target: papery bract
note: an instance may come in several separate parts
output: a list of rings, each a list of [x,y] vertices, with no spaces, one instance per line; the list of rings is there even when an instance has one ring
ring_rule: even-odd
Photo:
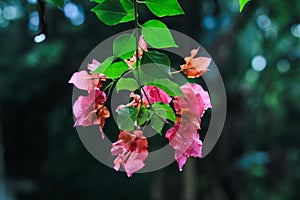
[[[76,120],[74,126],[82,126],[99,125],[99,130],[100,130],[102,134],[102,139],[104,136],[102,130],[105,124],[105,119],[109,117],[110,113],[104,104],[106,100],[106,96],[104,92],[97,90],[93,90],[87,95],[89,96],[79,96],[77,100],[75,102],[73,106],[73,112]]]
[[[155,86],[151,86],[145,85],[142,92],[143,94],[143,101],[148,107],[150,103],[151,104],[152,104],[156,102],[162,102],[168,104],[169,104],[172,99],[169,95],[168,95],[161,89]]]
[[[199,48],[191,51],[191,56],[185,58],[185,64],[180,66],[182,71],[189,77],[187,78],[196,78],[206,73],[207,69],[211,62],[211,58],[203,57],[194,58],[197,54],[199,50]]]
[[[186,124],[176,123],[173,127],[166,132],[166,136],[169,140],[170,145],[172,146],[175,151],[175,155],[174,156],[179,166],[179,170],[182,171],[183,165],[186,163],[187,157],[191,156],[196,157],[201,157],[202,155],[202,143],[197,132],[198,128],[192,124]]]
[[[175,158],[178,163],[180,171],[181,170],[186,161],[188,156],[201,157],[202,147],[202,143],[199,138],[198,129],[200,129],[201,118],[204,114],[205,110],[212,107],[210,101],[209,94],[198,84],[187,83],[180,88],[184,95],[184,97],[176,97],[174,101],[174,106],[177,114],[176,123],[173,128],[169,129],[166,133],[166,138],[168,138],[171,145],[175,151]]]
[[[93,59],[91,64],[88,64],[87,67],[90,71],[90,73],[91,73],[97,69],[100,65],[101,63],[95,59]]]
[[[123,165],[122,166],[126,172],[128,177],[131,177],[133,173],[139,170],[145,166],[144,162],[145,160],[148,156],[148,143],[147,138],[143,136],[143,132],[139,130],[134,130],[132,135],[129,131],[125,130],[124,131],[120,131],[120,133],[118,137],[118,141],[112,144],[112,147],[111,152],[113,156],[117,156],[117,157],[114,161],[114,169],[118,171],[121,165]]]
[[[104,74],[90,74],[86,71],[81,71],[79,72],[75,72],[69,81],[69,83],[73,83],[77,88],[88,91],[89,92],[95,89],[96,88],[100,88],[102,85],[102,81],[106,79]]]

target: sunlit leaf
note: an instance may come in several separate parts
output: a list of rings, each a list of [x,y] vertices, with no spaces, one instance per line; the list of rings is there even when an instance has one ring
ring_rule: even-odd
[[[158,20],[150,20],[143,24],[142,27],[142,34],[146,42],[150,45],[155,48],[161,48],[178,47],[175,42],[171,33],[167,26],[162,22]]]
[[[150,120],[151,112],[149,109],[142,107],[141,108],[139,111],[137,118],[137,123],[139,126],[143,125],[148,121]]]
[[[172,108],[167,104],[160,102],[159,102],[152,104],[151,107],[154,113],[159,116],[163,119],[168,119],[174,122],[175,122],[176,118],[175,114]]]
[[[122,5],[127,14],[126,14],[125,18],[124,16],[120,22],[121,23],[127,22],[131,21],[135,19],[134,10],[133,4],[132,1],[128,0],[121,0],[120,2]]]
[[[62,8],[65,2],[65,0],[47,0],[49,1],[53,3],[53,4],[59,8]]]
[[[162,135],[162,133],[161,132],[164,126],[164,120],[161,119],[157,114],[153,114],[153,116],[151,118],[151,126],[158,134]]]
[[[120,62],[116,62],[107,67],[105,71],[104,72],[105,75],[109,78],[117,78],[121,76],[124,72],[128,70],[128,65],[123,61],[118,61]]]
[[[151,11],[152,12],[159,17],[170,16],[184,14],[184,12],[181,7],[177,0],[145,0],[145,2],[147,6]]]
[[[248,2],[251,0],[239,0],[240,7],[240,11],[241,13],[244,7],[247,3]]]
[[[93,74],[97,74],[104,73],[104,72],[111,64],[114,60],[115,57],[113,56],[106,58],[100,65],[97,69],[92,72]]]

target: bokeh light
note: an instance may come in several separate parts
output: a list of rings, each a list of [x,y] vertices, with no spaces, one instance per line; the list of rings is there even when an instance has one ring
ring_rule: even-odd
[[[280,59],[277,63],[277,68],[279,72],[284,73],[288,71],[289,71],[290,67],[290,64],[288,60],[284,59]]]
[[[267,62],[264,56],[260,55],[256,55],[252,60],[251,63],[252,67],[254,70],[259,72],[264,70],[266,68],[267,64]]]
[[[46,35],[43,33],[40,34],[35,36],[34,38],[34,42],[39,43],[43,42],[46,38]]]

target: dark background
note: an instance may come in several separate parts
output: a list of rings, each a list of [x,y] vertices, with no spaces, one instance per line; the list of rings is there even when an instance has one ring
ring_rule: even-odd
[[[300,108],[300,18],[299,14],[300,4],[298,0],[251,0],[240,15],[237,0],[183,0],[179,1],[186,12],[184,16],[163,18],[163,21],[171,28],[184,33],[195,39],[207,49],[218,66],[225,84],[228,103],[227,119],[221,137],[213,151],[204,159],[189,159],[183,171],[179,173],[176,162],[159,171],[145,174],[134,174],[132,178],[105,166],[92,157],[82,144],[73,125],[72,106],[72,85],[67,83],[71,76],[79,67],[87,54],[99,43],[115,33],[133,27],[132,23],[123,24],[113,27],[108,27],[101,23],[90,10],[95,4],[87,1],[72,1],[78,12],[71,16],[48,3],[46,7],[47,40],[39,44],[34,42],[34,35],[38,34],[37,17],[37,6],[33,0],[0,0],[0,200],[80,199],[143,199],[147,200],[176,199],[190,200],[201,199],[207,200],[214,199],[265,199],[280,200],[300,198],[300,154],[299,150],[300,134],[299,130]],[[153,16],[141,5],[140,10],[141,24]]]

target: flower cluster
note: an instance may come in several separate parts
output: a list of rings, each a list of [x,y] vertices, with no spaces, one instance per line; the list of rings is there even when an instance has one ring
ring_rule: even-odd
[[[87,96],[79,96],[73,106],[73,112],[76,120],[74,126],[82,126],[99,125],[99,129],[104,140],[104,134],[102,130],[105,124],[105,119],[110,117],[110,113],[105,105],[107,98],[106,89],[110,90],[113,85],[122,79],[127,81],[126,85],[131,84],[128,90],[131,90],[129,103],[117,107],[115,111],[129,121],[125,123],[120,116],[117,122],[120,132],[117,141],[112,144],[111,152],[112,156],[116,156],[114,163],[114,167],[117,171],[122,167],[127,173],[128,177],[144,167],[144,162],[148,156],[148,143],[147,139],[143,134],[143,128],[151,123],[151,127],[160,134],[165,122],[172,126],[165,134],[165,138],[169,140],[169,144],[174,150],[174,158],[178,162],[179,170],[181,171],[189,156],[198,157],[202,157],[202,143],[200,139],[199,131],[201,127],[201,119],[207,109],[212,108],[209,95],[199,84],[188,82],[180,86],[168,79],[156,79],[152,82],[144,83],[136,77],[136,79],[127,79],[121,76],[117,78],[113,78],[106,74],[98,74],[93,72],[101,67],[101,63],[94,59],[86,68],[91,72],[83,71],[74,73],[69,82],[73,84],[79,89],[87,91]],[[202,57],[196,57],[200,48],[191,51],[191,55],[185,58],[185,64],[181,65],[180,70],[190,78],[195,78],[201,76],[206,72],[211,60],[210,58]],[[143,61],[144,53],[151,57],[151,52],[148,53],[147,44],[141,35],[138,42],[138,47],[131,57],[123,61],[129,67],[125,72],[131,72],[141,73],[136,66],[137,62]],[[108,79],[112,79],[112,82],[102,89],[102,83]],[[167,89],[175,85],[174,91]],[[123,85],[121,88],[126,89]]]

